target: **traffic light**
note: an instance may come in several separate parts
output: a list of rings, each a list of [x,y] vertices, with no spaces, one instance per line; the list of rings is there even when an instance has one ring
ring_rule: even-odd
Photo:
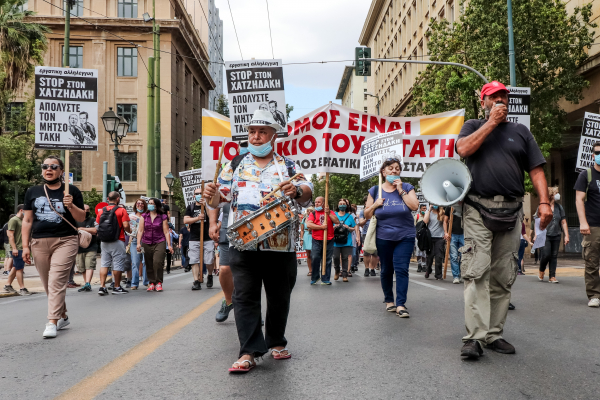
[[[363,59],[371,59],[371,48],[365,47],[356,47],[355,50],[355,76],[371,76],[371,61],[364,61]]]
[[[113,191],[115,191],[115,183],[116,183],[113,176],[109,174],[107,174],[107,178],[106,182],[107,188],[106,192],[109,193]],[[103,201],[106,201],[106,199],[103,199]]]

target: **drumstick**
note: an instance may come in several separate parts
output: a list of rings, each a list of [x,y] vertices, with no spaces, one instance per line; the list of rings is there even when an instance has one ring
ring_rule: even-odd
[[[261,203],[266,199],[271,196],[275,193],[280,190],[280,186],[278,184],[273,191],[262,198],[259,202],[260,203]],[[289,179],[289,181],[291,181],[295,179],[301,175],[301,173],[298,173]]]
[[[217,163],[215,175],[213,181],[213,183],[216,183],[217,181],[220,170],[221,162],[224,151],[226,139],[223,139],[223,141],[220,152],[219,158]]]

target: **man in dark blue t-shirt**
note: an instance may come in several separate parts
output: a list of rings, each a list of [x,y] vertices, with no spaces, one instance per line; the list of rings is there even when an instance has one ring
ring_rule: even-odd
[[[574,188],[576,191],[576,205],[580,223],[580,231],[583,236],[582,246],[583,248],[583,257],[585,261],[585,277],[586,291],[589,301],[587,306],[594,307],[600,307],[600,276],[599,272],[600,254],[600,140],[593,145],[594,166],[588,170],[581,171]]]
[[[510,304],[511,288],[517,273],[517,260],[515,256],[519,250],[520,229],[523,218],[522,204],[524,193],[524,171],[528,172],[540,199],[538,215],[541,219],[540,229],[545,229],[552,217],[552,211],[549,204],[547,184],[543,169],[546,162],[530,131],[525,126],[507,121],[508,91],[503,84],[494,81],[483,86],[481,93],[481,106],[485,111],[485,120],[469,120],[463,125],[456,144],[456,152],[465,159],[473,180],[463,211],[464,245],[460,250],[462,254],[465,307],[465,323],[467,334],[464,338],[460,356],[476,358],[483,354],[482,344],[499,353],[510,354],[516,353],[514,347],[503,339],[503,329]],[[479,210],[481,206],[490,209],[509,209],[508,216],[516,219],[513,226],[511,221],[505,228],[493,227],[488,220],[484,221]]]

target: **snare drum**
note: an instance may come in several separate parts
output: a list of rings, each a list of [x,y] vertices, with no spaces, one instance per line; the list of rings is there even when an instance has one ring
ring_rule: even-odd
[[[227,235],[230,242],[237,250],[242,251],[255,248],[257,244],[298,222],[298,217],[299,211],[295,206],[294,202],[288,197],[282,197],[266,205],[253,213],[246,216],[230,226],[227,231]]]

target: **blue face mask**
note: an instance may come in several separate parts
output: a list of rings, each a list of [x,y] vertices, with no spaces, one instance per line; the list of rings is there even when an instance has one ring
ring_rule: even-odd
[[[273,149],[272,144],[270,141],[266,143],[258,146],[255,146],[250,143],[248,143],[248,151],[253,155],[257,157],[263,157],[267,156]]]
[[[241,147],[240,150],[239,154],[242,155],[247,154],[249,151],[248,147]]]
[[[393,184],[395,180],[401,179],[400,178],[400,176],[394,175],[389,175],[385,177],[388,182]]]
[[[600,165],[600,155],[595,155],[595,160],[596,164]]]
[[[142,213],[145,211],[142,209],[137,209],[137,212]]]
[[[202,196],[200,195],[195,195],[195,200],[198,202],[200,202],[202,198]]]
[[[347,207],[346,205],[339,205],[338,207],[340,211],[345,211]]]
[[[433,206],[434,211],[435,210],[438,210],[438,206]]]
[[[155,205],[148,205],[148,210],[151,211],[155,211]]]
[[[323,207],[315,207],[315,210],[320,212],[321,211],[323,210]]]

